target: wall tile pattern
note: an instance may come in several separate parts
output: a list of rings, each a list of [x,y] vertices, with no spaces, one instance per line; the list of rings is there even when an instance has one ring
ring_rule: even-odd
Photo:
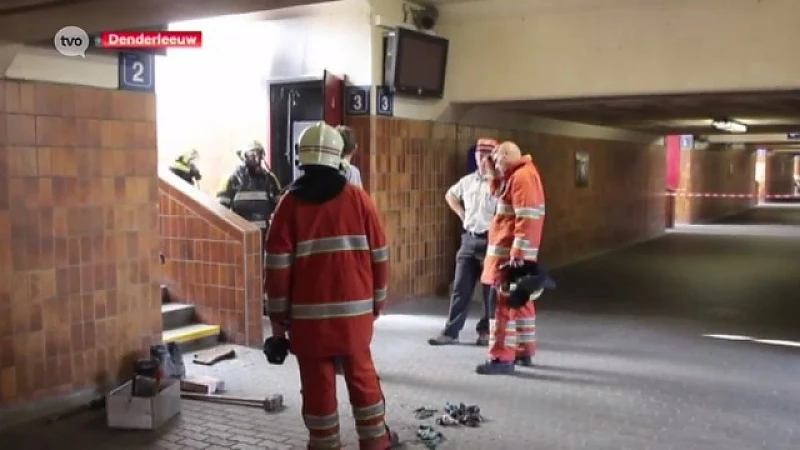
[[[662,234],[665,222],[665,151],[662,146],[627,142],[591,140],[521,131],[479,128],[384,117],[356,117],[348,121],[357,132],[361,149],[358,165],[369,180],[366,186],[382,213],[392,249],[392,266],[390,294],[393,299],[411,298],[445,292],[452,276],[455,252],[458,244],[460,224],[443,202],[444,192],[465,173],[467,150],[480,136],[514,140],[533,157],[542,175],[546,189],[548,213],[542,255],[543,262],[552,267],[574,261],[588,255]],[[575,151],[587,151],[590,156],[590,184],[585,189],[574,186]]]
[[[146,353],[148,346],[160,340],[161,326],[159,286],[155,99],[153,95],[37,82],[0,81],[0,404],[10,406],[95,386],[130,372],[130,358]]]
[[[263,275],[262,244],[260,231],[201,191],[189,185],[162,167],[159,172],[159,197],[161,241],[160,248],[165,257],[164,278],[172,294],[177,296],[179,301],[195,305],[200,322],[220,325],[227,341],[243,345],[260,345],[263,341],[262,315],[263,311]]]

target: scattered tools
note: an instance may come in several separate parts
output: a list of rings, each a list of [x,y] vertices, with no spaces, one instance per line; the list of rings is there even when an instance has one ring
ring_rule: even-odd
[[[445,441],[445,437],[442,433],[431,426],[427,425],[420,425],[417,430],[417,437],[421,443],[431,450],[435,450]]]
[[[206,401],[217,403],[255,407],[262,408],[268,412],[278,412],[284,410],[283,396],[279,394],[269,395],[265,399],[261,399],[242,397],[237,397],[224,395],[208,394],[192,392],[182,392],[180,397],[188,399]]]
[[[220,361],[225,360],[232,359],[236,357],[235,349],[231,346],[224,345],[205,350],[199,351],[193,355],[193,363],[201,365],[213,365]]]

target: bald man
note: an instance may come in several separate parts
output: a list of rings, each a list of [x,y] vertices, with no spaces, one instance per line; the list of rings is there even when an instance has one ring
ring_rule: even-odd
[[[497,211],[489,228],[487,253],[481,278],[482,283],[498,286],[504,280],[500,267],[505,264],[517,266],[527,261],[537,261],[542,236],[545,212],[545,195],[539,173],[530,156],[522,154],[516,143],[506,141],[500,144],[493,154],[494,176],[491,185],[492,192],[498,199]],[[521,309],[513,309],[508,306],[508,295],[497,290],[495,318],[492,322],[488,361],[476,367],[476,373],[489,375],[514,373],[516,364],[531,366],[536,347],[535,334],[535,316],[534,301],[529,301]]]

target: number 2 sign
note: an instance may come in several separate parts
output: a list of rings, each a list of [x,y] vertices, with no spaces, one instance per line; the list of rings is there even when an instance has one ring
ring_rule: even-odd
[[[118,68],[119,76],[119,89],[144,92],[154,92],[155,86],[154,61],[155,57],[153,54],[141,53],[123,53],[119,54]]]

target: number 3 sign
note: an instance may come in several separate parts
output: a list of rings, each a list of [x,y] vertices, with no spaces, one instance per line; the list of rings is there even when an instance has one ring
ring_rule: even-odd
[[[368,115],[370,111],[370,86],[351,86],[347,88],[346,114],[351,115]]]
[[[378,92],[377,97],[377,114],[384,116],[393,116],[393,102],[394,98],[392,93],[389,88],[384,87],[380,86],[376,88]]]
[[[155,88],[154,63],[154,55],[145,53],[120,53],[118,62],[119,82],[119,89],[144,92],[154,92]]]

